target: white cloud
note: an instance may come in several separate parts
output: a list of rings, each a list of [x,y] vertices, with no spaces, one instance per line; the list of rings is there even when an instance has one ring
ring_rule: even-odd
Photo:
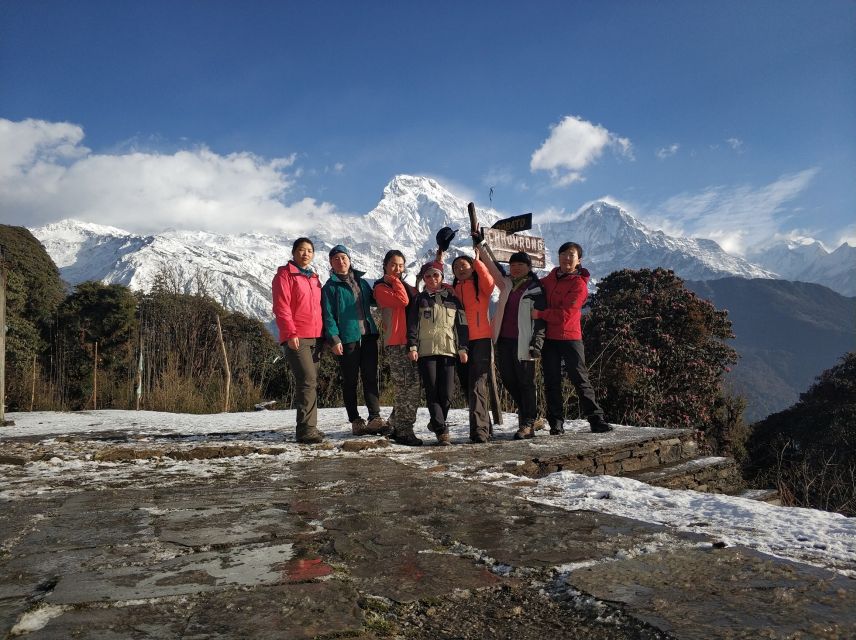
[[[583,170],[600,158],[606,148],[611,148],[622,156],[633,159],[633,149],[629,139],[620,137],[601,126],[593,124],[577,116],[566,116],[557,124],[551,127],[550,135],[532,155],[529,168],[533,172],[541,170],[549,171],[554,185],[561,187],[585,180]]]
[[[743,141],[735,137],[727,138],[726,142],[732,149],[738,153],[743,153],[743,145],[744,145]]]
[[[843,228],[833,248],[834,249],[844,243],[846,243],[852,246],[856,247],[856,224]]]
[[[674,143],[669,146],[661,148],[656,151],[656,156],[661,160],[675,155],[681,146],[677,143]]]
[[[43,163],[52,164],[67,163],[87,154],[89,150],[79,144],[83,138],[83,130],[78,126],[67,123],[54,123],[29,119],[19,122],[14,122],[0,118],[0,148],[4,149],[0,157],[0,180],[8,180],[16,176],[24,167],[38,165],[38,170],[47,170]]]
[[[717,241],[727,252],[743,255],[748,248],[766,241],[780,231],[792,212],[785,206],[807,188],[820,169],[812,168],[793,174],[783,175],[773,183],[757,188],[747,185],[734,187],[716,186],[709,187],[698,193],[683,193],[668,199],[657,208],[655,213],[644,216],[645,224],[665,230],[669,228],[683,230],[683,235],[706,238]]]
[[[204,147],[182,150],[167,154],[135,151],[96,155],[81,144],[84,137],[82,128],[76,125],[30,120],[16,122],[0,119],[0,148],[4,149],[0,163],[0,209],[9,223],[35,226],[65,218],[72,218],[114,226],[138,233],[157,232],[169,227],[222,232],[258,231],[275,232],[302,229],[309,219],[335,215],[334,206],[308,198],[286,204],[285,197],[294,187],[294,154],[284,158],[266,159],[247,152],[220,155]]]

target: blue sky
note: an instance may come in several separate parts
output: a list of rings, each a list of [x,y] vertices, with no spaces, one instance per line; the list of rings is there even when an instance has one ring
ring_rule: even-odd
[[[34,225],[69,216],[147,233],[170,226],[225,231],[269,231],[287,217],[366,212],[376,204],[386,183],[399,172],[435,177],[458,194],[487,206],[490,186],[494,188],[493,206],[510,214],[531,211],[544,220],[570,216],[589,200],[606,197],[620,203],[645,222],[671,232],[711,237],[738,254],[775,234],[812,235],[832,247],[846,239],[856,245],[856,2],[839,0],[600,2],[376,2],[76,1],[2,0],[0,14],[0,142],[7,150],[0,162],[0,200],[3,222]]]

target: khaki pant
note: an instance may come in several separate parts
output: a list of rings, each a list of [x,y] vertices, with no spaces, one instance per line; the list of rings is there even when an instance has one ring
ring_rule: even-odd
[[[294,399],[294,405],[296,409],[296,423],[298,435],[307,429],[317,427],[317,382],[320,358],[320,345],[318,340],[314,338],[300,338],[298,351],[293,350],[286,345],[282,345],[287,361],[295,378]]]

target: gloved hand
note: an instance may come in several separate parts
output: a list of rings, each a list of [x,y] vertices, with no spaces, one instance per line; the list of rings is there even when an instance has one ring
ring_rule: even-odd
[[[435,237],[438,248],[443,252],[447,251],[458,230],[453,230],[449,227],[442,227],[437,233]]]
[[[471,234],[473,246],[478,246],[484,242],[484,234],[480,231],[472,231]]]

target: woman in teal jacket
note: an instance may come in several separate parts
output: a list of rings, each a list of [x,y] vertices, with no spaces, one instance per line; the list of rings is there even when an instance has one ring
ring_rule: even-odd
[[[351,265],[349,252],[344,245],[335,245],[329,253],[331,269],[330,277],[322,288],[321,302],[324,331],[333,353],[338,360],[345,405],[354,435],[385,434],[389,431],[385,421],[380,417],[378,382],[378,329],[371,315],[370,306],[376,305],[370,285],[362,278],[364,272],[354,270]],[[360,377],[362,382],[365,401],[368,409],[368,422],[360,416],[357,405],[357,384]]]

